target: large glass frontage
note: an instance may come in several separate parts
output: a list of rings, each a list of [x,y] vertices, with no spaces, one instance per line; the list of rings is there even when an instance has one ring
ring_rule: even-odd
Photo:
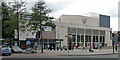
[[[89,45],[94,44],[95,46],[99,47],[99,45],[101,43],[105,44],[105,31],[102,30],[95,30],[95,29],[80,29],[80,28],[70,28],[68,30],[69,35],[72,35],[72,38],[69,38],[69,47],[73,48],[73,47],[76,47],[77,48],[77,47],[82,47],[85,44],[85,47],[88,47]],[[74,33],[72,33],[72,31],[73,29],[76,29],[74,30]],[[75,32],[75,31],[77,31]],[[72,30],[71,30],[72,29]],[[71,30],[71,31],[70,30]],[[76,33],[77,32],[77,33]]]

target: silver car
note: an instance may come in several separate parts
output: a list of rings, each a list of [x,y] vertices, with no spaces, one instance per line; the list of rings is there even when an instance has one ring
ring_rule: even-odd
[[[7,54],[11,55],[11,51],[12,52],[10,47],[7,45],[2,45],[0,49],[1,49],[1,51],[2,55]]]

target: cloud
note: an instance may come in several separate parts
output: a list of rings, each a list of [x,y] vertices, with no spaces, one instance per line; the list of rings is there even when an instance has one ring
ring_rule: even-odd
[[[113,7],[109,10],[108,11],[108,15],[109,13],[111,17],[116,17],[117,19],[118,15],[118,7]]]
[[[85,13],[92,12],[100,14],[107,15],[111,16],[111,28],[113,28],[113,30],[117,30],[118,26],[117,25],[119,24],[115,24],[118,22],[117,15],[118,17],[118,3],[120,0],[44,0],[46,3],[48,8],[52,9],[54,11],[50,13],[50,15],[56,18],[57,18],[61,15],[63,14],[70,15],[81,15]],[[27,9],[28,8],[29,8],[28,11],[31,11],[29,9],[33,6],[34,2],[39,1],[37,0],[26,0],[27,2],[31,2],[33,3],[28,3]]]
[[[116,17],[112,18],[111,17],[110,23],[110,27],[111,27],[113,31],[118,31],[118,18],[114,18]]]
[[[71,4],[72,2],[72,0],[67,1],[63,0],[45,0],[48,8],[52,9],[54,11],[51,13],[54,13],[65,8]]]

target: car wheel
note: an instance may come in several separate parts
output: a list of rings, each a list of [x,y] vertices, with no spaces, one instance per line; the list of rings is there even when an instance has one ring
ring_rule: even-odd
[[[12,53],[15,53],[13,49],[12,48]]]
[[[11,55],[11,53],[8,54]]]
[[[5,54],[2,54],[3,57]]]
[[[22,51],[19,53],[24,53]]]

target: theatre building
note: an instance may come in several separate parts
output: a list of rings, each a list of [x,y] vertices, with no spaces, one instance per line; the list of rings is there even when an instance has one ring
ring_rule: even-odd
[[[87,48],[90,44],[94,44],[95,46],[99,46],[100,43],[103,43],[103,46],[107,45],[108,46],[112,46],[111,33],[112,29],[110,27],[110,16],[108,16],[99,14],[95,16],[97,16],[97,19],[96,17],[94,18],[89,16],[73,15],[61,15],[58,19],[57,18],[55,22],[56,26],[56,38],[63,39],[62,43],[61,41],[61,46],[65,46],[74,47],[78,46],[77,47],[85,45]],[[70,36],[72,37],[67,37]]]

